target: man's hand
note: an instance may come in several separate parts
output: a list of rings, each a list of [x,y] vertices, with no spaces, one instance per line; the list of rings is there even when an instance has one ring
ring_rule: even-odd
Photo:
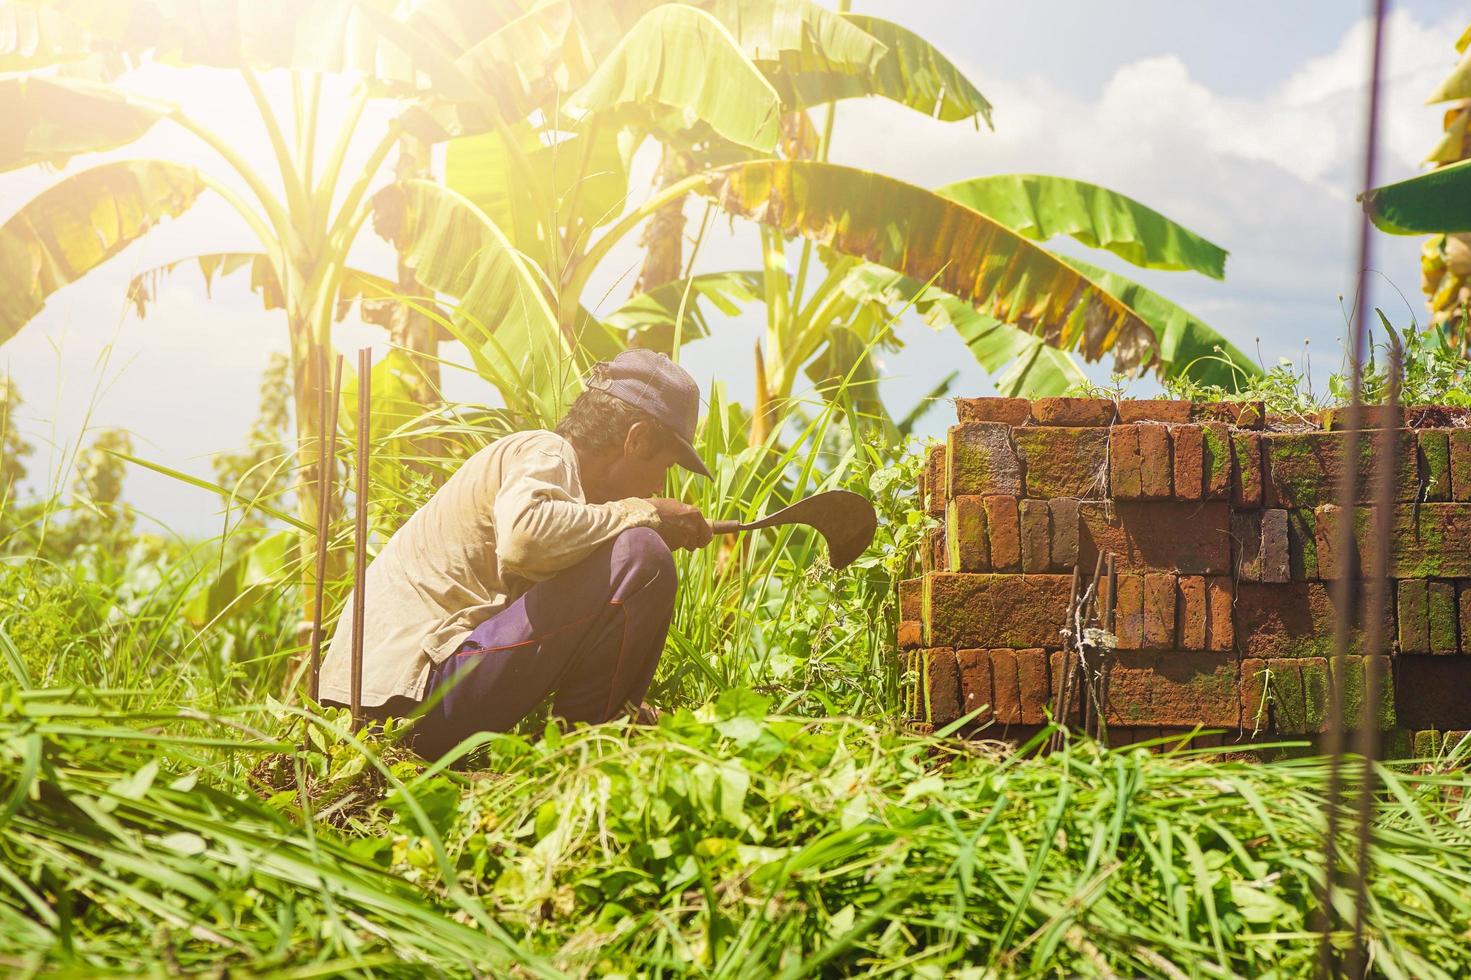
[[[691,550],[703,547],[711,541],[713,534],[710,524],[703,516],[697,507],[676,500],[665,498],[652,498],[651,502],[659,514],[659,523],[655,529],[671,549],[683,548]]]

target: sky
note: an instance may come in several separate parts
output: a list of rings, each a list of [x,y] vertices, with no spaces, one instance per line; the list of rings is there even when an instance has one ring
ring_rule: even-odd
[[[1270,365],[1284,356],[1307,368],[1319,389],[1340,365],[1354,271],[1369,33],[1366,4],[1341,0],[1242,0],[1211,4],[1148,0],[1117,4],[1062,0],[1039,4],[857,0],[855,10],[895,20],[930,40],[957,63],[994,105],[994,131],[964,123],[943,123],[877,100],[843,102],[836,118],[832,160],[927,186],[996,173],[1047,173],[1089,180],[1137,198],[1231,251],[1224,282],[1184,273],[1150,273],[1067,242],[1056,246],[1133,277],[1182,305]],[[287,349],[280,313],[265,313],[242,281],[217,283],[209,296],[194,273],[166,280],[154,308],[140,321],[123,300],[127,282],[137,272],[185,255],[252,246],[248,233],[226,205],[206,200],[49,300],[47,308],[0,349],[0,371],[8,371],[26,399],[21,428],[40,447],[29,463],[32,490],[67,485],[70,454],[99,427],[123,427],[133,434],[138,455],[207,478],[211,453],[240,447],[255,415],[260,374],[270,353]],[[1442,0],[1390,4],[1379,183],[1411,176],[1440,135],[1440,110],[1422,101],[1455,63],[1454,41],[1467,22],[1465,5]],[[893,412],[901,415],[953,368],[962,370],[953,395],[983,395],[995,389],[958,340],[914,320],[898,328],[906,348],[884,358],[882,391]],[[180,101],[265,165],[266,142],[237,78],[224,72],[148,68],[127,80],[138,92]],[[682,361],[706,387],[717,381],[748,403],[754,375],[751,353],[765,320],[757,307],[685,350]],[[220,530],[219,501],[204,492],[145,470],[128,476],[126,495],[145,515],[183,534],[210,534]],[[1419,288],[1419,239],[1375,235],[1370,299],[1397,323],[1426,318]],[[175,128],[161,126],[125,151],[75,158],[67,173],[111,158],[166,155],[221,172],[209,153]],[[753,268],[760,263],[751,229],[718,222],[700,257],[700,269]],[[639,256],[631,246],[619,246],[605,261],[588,292],[607,312],[628,295]],[[34,169],[0,175],[0,219],[58,178],[57,173]],[[366,231],[355,248],[354,264],[391,273],[393,256],[385,243]],[[341,350],[387,346],[381,330],[348,322],[335,336]],[[449,396],[485,402],[490,392],[471,372],[448,371]],[[950,416],[942,404],[925,417],[924,432],[941,433]],[[362,131],[380,133],[388,109],[372,109]],[[652,176],[653,157],[636,160],[634,183]],[[326,106],[341,104],[346,86],[330,85]],[[1158,388],[1146,377],[1128,391],[1145,396]],[[283,79],[266,76],[268,94],[283,95]],[[1087,369],[1099,381],[1108,380],[1107,364]]]

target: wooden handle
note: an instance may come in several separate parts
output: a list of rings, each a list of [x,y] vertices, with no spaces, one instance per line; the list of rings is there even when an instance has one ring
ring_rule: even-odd
[[[741,522],[734,520],[718,520],[709,522],[714,535],[719,535],[736,533],[741,530]]]

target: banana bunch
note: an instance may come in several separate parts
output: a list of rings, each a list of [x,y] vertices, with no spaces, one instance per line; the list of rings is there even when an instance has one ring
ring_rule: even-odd
[[[1468,328],[1468,320],[1471,316],[1471,234],[1456,233],[1431,236],[1422,247],[1422,289],[1428,300],[1432,324],[1444,326],[1449,336],[1459,341]],[[1439,167],[1471,158],[1471,49],[1471,26],[1457,40],[1456,49],[1463,56],[1456,68],[1427,100],[1427,104],[1449,103],[1443,118],[1443,138],[1424,161]]]

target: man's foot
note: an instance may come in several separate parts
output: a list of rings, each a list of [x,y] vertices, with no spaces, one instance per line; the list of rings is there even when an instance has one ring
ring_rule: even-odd
[[[652,726],[657,725],[661,713],[660,710],[646,702],[642,702],[634,712],[631,720],[635,724]]]

